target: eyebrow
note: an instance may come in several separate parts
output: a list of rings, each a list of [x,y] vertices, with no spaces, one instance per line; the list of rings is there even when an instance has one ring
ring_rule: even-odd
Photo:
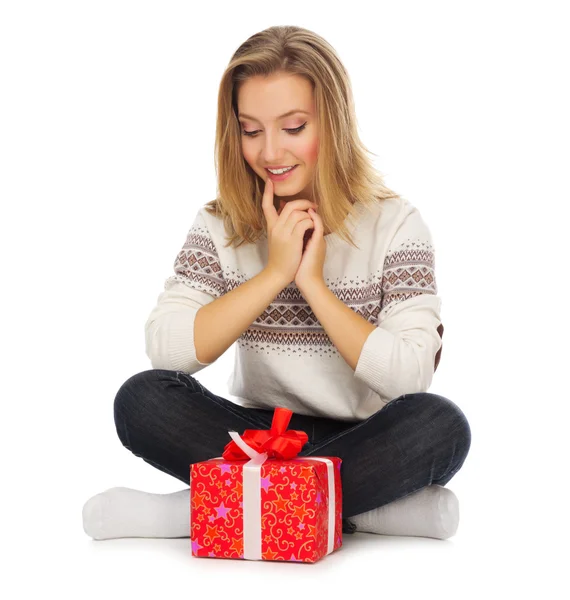
[[[294,109],[292,110],[287,112],[277,117],[277,119],[281,119],[294,114],[299,113],[303,113],[309,115],[310,113],[304,110],[298,109]],[[240,118],[246,118],[259,122],[256,118],[249,115],[243,113],[239,113],[238,116]]]

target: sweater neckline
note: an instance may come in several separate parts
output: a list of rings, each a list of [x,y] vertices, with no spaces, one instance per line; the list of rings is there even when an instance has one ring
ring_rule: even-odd
[[[358,203],[354,205],[345,218],[343,222],[346,228],[348,233],[352,236],[357,227],[362,214],[361,211],[362,205]],[[339,233],[337,232],[331,232],[331,233],[324,235],[324,240],[328,243],[332,243],[336,244],[338,242],[343,241]]]

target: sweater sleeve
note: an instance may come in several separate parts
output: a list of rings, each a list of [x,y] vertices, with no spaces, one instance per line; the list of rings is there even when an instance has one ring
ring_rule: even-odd
[[[145,324],[145,339],[146,353],[155,369],[178,370],[192,374],[213,363],[204,363],[197,360],[194,339],[194,326],[196,314],[200,308],[223,295],[227,291],[216,247],[200,209],[196,216],[183,245],[174,262],[174,274],[166,279],[163,292],[158,296],[157,304],[152,310]]]
[[[357,363],[354,376],[365,383],[387,402],[404,394],[428,391],[441,355],[443,327],[440,317],[441,300],[437,293],[435,273],[435,253],[430,232],[417,209],[413,207],[395,233],[384,260],[381,284],[381,300],[376,329],[372,331],[366,340]]]

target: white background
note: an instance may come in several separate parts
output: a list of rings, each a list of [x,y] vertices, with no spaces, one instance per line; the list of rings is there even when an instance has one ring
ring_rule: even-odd
[[[557,599],[568,593],[564,556],[568,557],[567,501],[569,388],[568,267],[569,140],[568,31],[563,2],[240,2],[2,2],[0,6],[0,191],[1,205],[3,408],[2,426],[4,587],[9,599],[49,593],[76,598],[178,597],[305,594],[342,596],[364,584],[373,597],[513,597],[523,591]],[[213,147],[219,79],[235,49],[252,34],[272,25],[298,24],[319,33],[333,45],[351,76],[360,134],[389,186],[417,206],[431,229],[436,249],[436,271],[445,329],[442,358],[430,391],[449,397],[463,409],[472,428],[472,446],[465,464],[447,486],[459,497],[461,517],[458,533],[448,540],[359,534],[344,537],[344,548],[314,565],[197,559],[190,556],[189,540],[130,539],[93,541],[82,530],[81,509],[88,497],[116,485],[167,494],[185,485],[128,452],[118,439],[113,422],[114,393],[129,376],[152,367],[144,351],[144,327],[198,209],[216,195]],[[227,397],[226,380],[233,365],[234,346],[211,367],[196,375],[212,392]]]

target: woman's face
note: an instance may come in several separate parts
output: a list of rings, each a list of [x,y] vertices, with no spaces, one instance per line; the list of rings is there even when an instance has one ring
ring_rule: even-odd
[[[276,209],[280,207],[280,200],[289,201],[296,199],[305,199],[317,202],[319,201],[310,197],[310,185],[314,174],[318,151],[317,123],[313,102],[312,85],[305,79],[296,75],[279,73],[269,77],[255,76],[244,82],[239,90],[237,99],[241,132],[241,141],[243,156],[252,169],[266,182],[268,178],[267,168],[298,165],[287,179],[273,182]],[[281,115],[296,110],[302,111],[284,117]]]

